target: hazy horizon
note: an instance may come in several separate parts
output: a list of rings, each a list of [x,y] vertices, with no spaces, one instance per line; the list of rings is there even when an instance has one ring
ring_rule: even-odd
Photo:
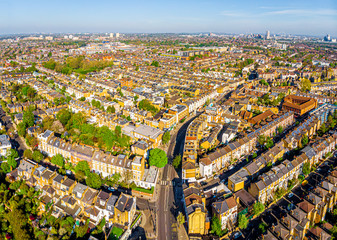
[[[16,1],[0,0],[3,13],[0,17],[0,35],[15,34],[54,33],[83,33],[87,32],[96,33],[114,32],[129,33],[187,33],[212,32],[234,34],[263,33],[268,30],[273,34],[282,34],[321,36],[327,35],[337,36],[337,3],[332,0],[312,1],[294,1],[286,0],[281,2],[259,1],[252,2],[247,0],[238,2],[215,0],[207,1],[191,0],[179,1],[175,0],[169,1],[157,1],[149,0],[145,2],[131,0],[123,1],[106,1],[94,2],[85,0],[81,1],[77,0],[69,1],[62,0],[55,2],[37,0],[33,1]]]

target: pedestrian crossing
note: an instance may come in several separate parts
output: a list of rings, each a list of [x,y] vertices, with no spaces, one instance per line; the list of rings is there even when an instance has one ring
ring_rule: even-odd
[[[160,185],[167,186],[172,186],[172,184],[173,186],[172,181],[168,181],[160,180],[159,183]]]

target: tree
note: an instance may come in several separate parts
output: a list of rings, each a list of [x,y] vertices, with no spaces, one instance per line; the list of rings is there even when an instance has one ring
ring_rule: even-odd
[[[108,113],[115,113],[115,108],[112,104],[111,106],[108,106],[106,110]]]
[[[212,218],[211,225],[211,232],[215,234],[220,237],[224,235],[225,231],[222,230],[222,227],[220,221],[218,217],[214,215]]]
[[[261,203],[260,202],[256,202],[253,206],[253,211],[254,215],[258,215],[264,211],[265,210],[265,206]]]
[[[121,178],[121,177],[120,173],[117,173],[113,175],[111,180],[112,184],[117,184]]]
[[[174,160],[173,158],[172,166],[177,169],[180,165],[181,161],[181,155],[176,155],[178,156],[175,156]]]
[[[86,179],[86,183],[89,187],[93,188],[98,189],[102,186],[102,180],[100,176],[98,174],[89,172]]]
[[[18,152],[14,149],[10,149],[7,153],[7,158],[18,158],[19,157]]]
[[[39,162],[43,160],[44,158],[43,154],[39,151],[38,150],[34,150],[32,157],[34,161]]]
[[[153,105],[152,105],[150,101],[146,99],[141,100],[138,104],[138,107],[139,109],[148,111],[152,113],[153,115],[157,113],[158,109]]]
[[[27,134],[26,141],[27,145],[34,148],[35,147],[38,145],[38,141],[35,137],[28,135]]]
[[[310,172],[310,164],[311,163],[307,162],[305,163],[304,164],[302,169],[302,173],[305,175],[308,175]]]
[[[77,172],[76,170],[75,177],[79,182],[81,182],[85,180],[85,173],[83,171],[79,170]]]
[[[76,166],[75,169],[76,172],[81,171],[86,174],[86,173],[90,172],[90,168],[88,162],[86,161],[79,161]]]
[[[8,159],[7,157],[7,162],[9,166],[13,169],[15,169],[17,166],[17,162],[13,157],[9,157]]]
[[[308,136],[306,135],[304,135],[301,140],[302,145],[303,147],[307,145],[309,141]]]
[[[152,61],[151,66],[159,67],[159,62],[157,61]]]
[[[24,112],[23,115],[23,123],[26,124],[26,127],[30,127],[34,125],[34,115],[32,111],[30,110],[28,110]]]
[[[59,166],[60,167],[64,167],[65,161],[64,163],[64,158],[61,154],[57,154],[53,156],[51,160],[51,164],[52,163]]]
[[[32,159],[33,155],[32,151],[30,149],[26,149],[23,154],[24,158],[28,159]]]
[[[124,170],[122,177],[123,181],[122,181],[127,188],[130,188],[130,186],[132,183],[133,179],[133,175],[132,171],[126,170],[125,172]]]
[[[268,136],[265,144],[265,147],[268,149],[274,146],[274,144],[273,140],[269,137]]]
[[[278,134],[281,134],[283,132],[283,128],[284,127],[280,126],[277,128]]]
[[[162,135],[162,140],[163,144],[165,144],[169,142],[171,135],[170,137],[170,133],[171,132],[167,131]]]
[[[83,238],[87,232],[88,230],[88,222],[85,223],[87,224],[80,226],[76,226],[74,230],[74,231],[76,234],[77,238]]]
[[[7,219],[9,223],[12,227],[12,231],[15,239],[25,240],[29,240],[32,239],[31,235],[29,232],[27,224],[27,218],[25,214],[24,210],[20,209],[17,207],[13,206],[13,208],[5,214],[5,218]]]
[[[328,129],[327,128],[324,122],[322,125],[321,125],[319,130],[320,130],[322,134],[326,133]]]
[[[262,232],[260,233],[264,233],[266,230],[267,224],[263,222],[262,221],[259,225],[259,230]]]
[[[1,169],[2,169],[4,173],[8,173],[12,170],[11,169],[10,165],[6,162],[2,162],[1,165]]]
[[[149,165],[151,166],[155,166],[159,168],[160,168],[164,167],[167,163],[168,161],[166,153],[163,150],[156,148],[150,150],[149,159]]]
[[[309,79],[304,78],[304,79],[301,80],[300,84],[301,90],[305,92],[309,92],[311,89],[311,83]]]
[[[241,214],[239,217],[239,218],[238,222],[239,226],[240,229],[244,229],[247,228],[248,224],[248,222],[249,222],[247,217],[245,216],[247,215]]]
[[[71,118],[72,116],[72,112],[68,109],[61,109],[56,115],[56,119],[58,119],[63,125],[64,126],[66,125]]]
[[[258,143],[262,146],[263,146],[266,140],[265,136],[263,135],[259,135],[258,138]]]
[[[180,211],[177,217],[177,221],[179,225],[183,225],[185,222],[185,215],[181,212]]]

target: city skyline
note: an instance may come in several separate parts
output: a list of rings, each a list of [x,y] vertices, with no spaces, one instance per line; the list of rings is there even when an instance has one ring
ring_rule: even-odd
[[[0,33],[4,34],[27,33],[93,32],[152,33],[182,33],[207,32],[230,33],[265,33],[268,29],[272,35],[281,33],[305,35],[323,36],[327,34],[337,36],[337,4],[331,0],[319,1],[299,1],[293,2],[288,0],[281,3],[271,3],[267,1],[260,1],[252,3],[248,1],[237,3],[225,1],[187,1],[181,2],[175,1],[163,2],[149,1],[142,3],[131,0],[126,2],[113,2],[103,1],[99,4],[95,4],[89,1],[74,1],[70,2],[60,1],[56,3],[51,2],[35,1],[29,3],[22,1],[0,1],[4,13],[0,17]]]

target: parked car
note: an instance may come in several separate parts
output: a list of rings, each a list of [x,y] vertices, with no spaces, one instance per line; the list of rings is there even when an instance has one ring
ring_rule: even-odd
[[[233,236],[235,240],[236,239],[237,239],[241,237],[242,235],[242,233],[240,232],[236,232],[236,234],[235,232]]]

